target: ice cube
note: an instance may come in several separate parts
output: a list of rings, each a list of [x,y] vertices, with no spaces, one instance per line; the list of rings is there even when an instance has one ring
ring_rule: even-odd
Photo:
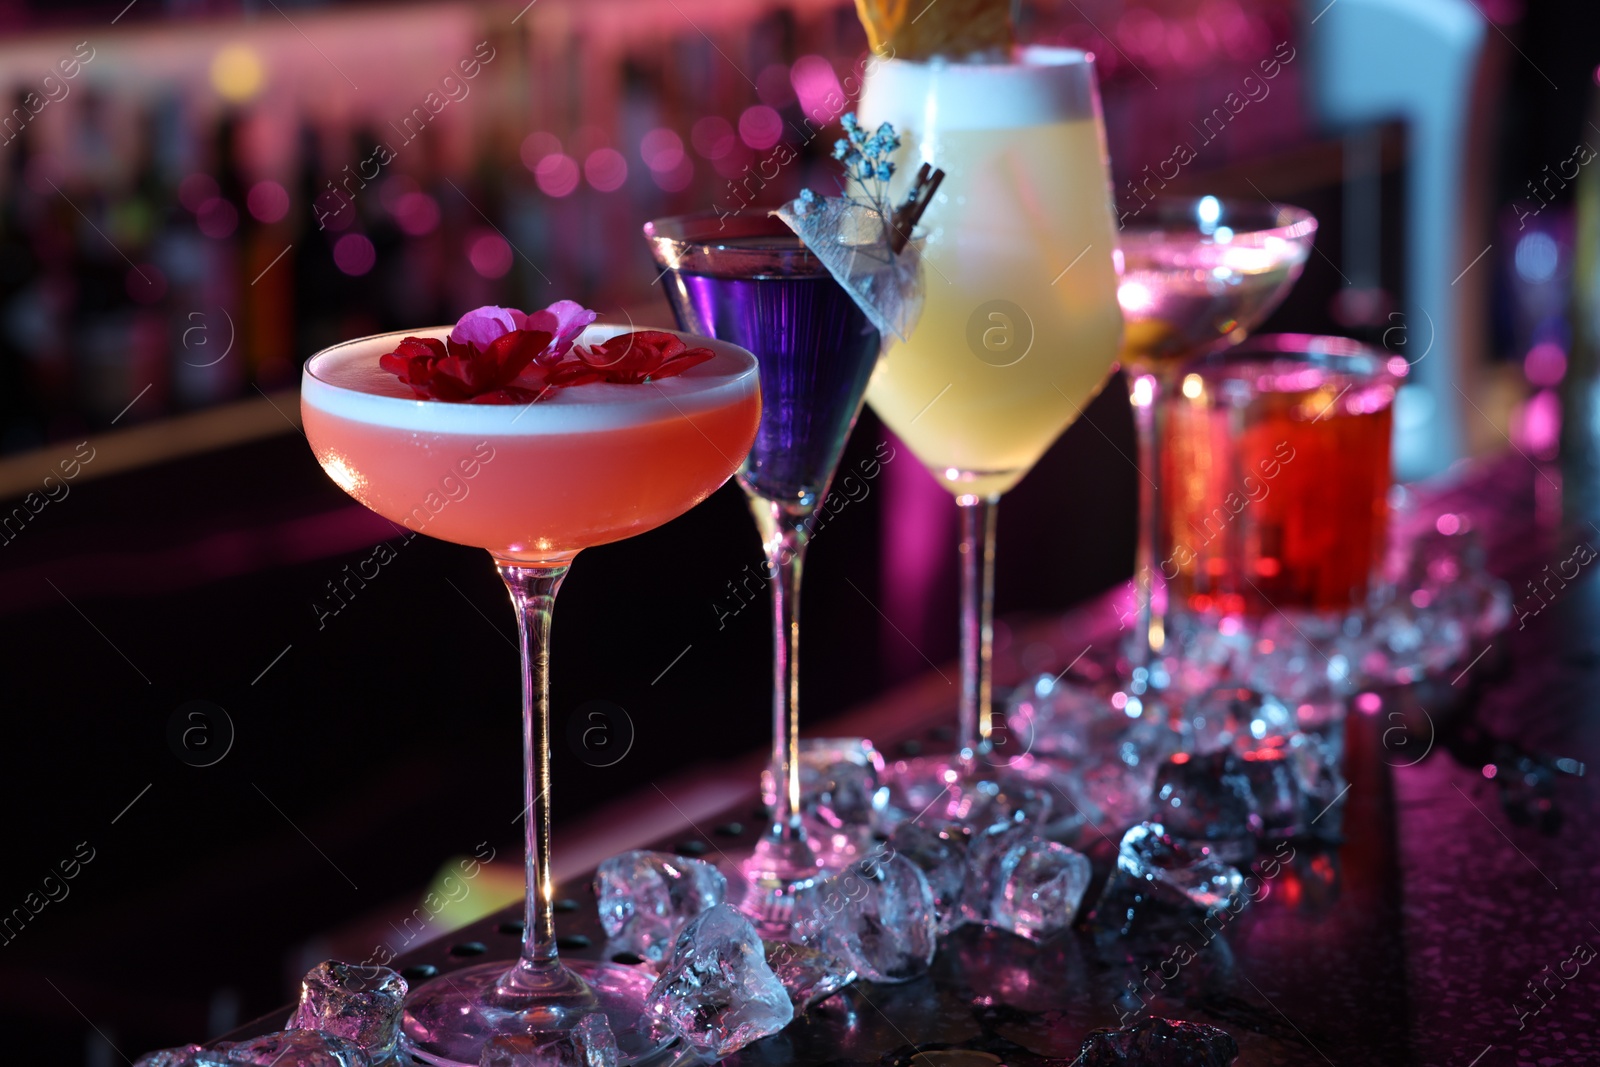
[[[785,988],[796,1011],[800,1012],[838,992],[856,979],[856,972],[834,957],[804,944],[768,940],[765,944],[765,959]]]
[[[362,1049],[373,1063],[380,1063],[394,1054],[400,1042],[399,1018],[409,986],[398,973],[381,966],[360,967],[329,960],[315,966],[302,979],[299,1003],[288,1023],[288,1029],[318,1030],[344,1038]]]
[[[719,1059],[758,1039],[779,1031],[793,1019],[794,1009],[788,992],[766,961],[764,944],[748,920],[731,906],[719,903],[699,914],[679,934],[670,957],[647,999],[646,1011],[652,1020],[678,1035],[697,1050]]]
[[[195,1055],[195,1067],[331,1067],[368,1067],[370,1061],[357,1046],[341,1037],[312,1029],[290,1029],[239,1042],[224,1042]]]
[[[1001,859],[990,910],[992,924],[1031,940],[1043,941],[1070,927],[1091,877],[1091,864],[1087,857],[1065,846],[1034,837],[1009,846]]]
[[[1239,870],[1217,858],[1207,846],[1190,846],[1168,834],[1162,823],[1146,822],[1129,829],[1120,843],[1117,863],[1096,909],[1096,921],[1127,931],[1136,919],[1136,911],[1148,902],[1159,907],[1201,910],[1211,915],[1224,908],[1241,909],[1243,877]]]
[[[1109,683],[1075,684],[1043,676],[1014,696],[1009,709],[1014,722],[1027,722],[1040,762],[1059,771],[1047,780],[1053,800],[1054,836],[1066,835],[1074,822],[1113,835],[1148,814],[1149,791],[1156,765],[1179,746],[1157,703],[1125,686],[1121,689]]]
[[[951,785],[944,804],[932,814],[944,821],[955,823],[974,832],[998,825],[1011,825],[1028,822],[1041,823],[1048,819],[1053,803],[1051,793],[1045,784],[1008,766],[990,766],[980,763],[976,777],[957,781]]]
[[[965,835],[959,827],[946,823],[929,825],[919,821],[907,820],[897,826],[889,841],[889,846],[896,854],[904,856],[918,866],[927,880],[934,904],[940,934],[947,933],[962,922],[961,903],[967,868],[967,848]]]
[[[1306,802],[1292,755],[1293,748],[1264,745],[1240,755],[1235,765],[1247,781],[1261,822],[1260,834],[1269,839],[1294,837],[1304,833],[1307,820]]]
[[[195,1067],[197,1055],[205,1051],[203,1046],[193,1043],[184,1046],[155,1051],[142,1056],[133,1067]]]
[[[973,835],[966,850],[966,865],[960,907],[960,921],[987,924],[991,919],[993,903],[1000,883],[1002,860],[1014,845],[1031,840],[1038,840],[1035,828],[1029,824],[1017,825],[1002,824]]]
[[[1114,685],[1059,678],[1045,674],[1018,688],[1008,703],[1004,716],[1009,732],[1026,744],[1032,754],[1044,756],[1083,757],[1095,749],[1099,735],[1118,726],[1113,717],[1114,709],[1110,702]]]
[[[479,1067],[617,1067],[619,1058],[617,1043],[604,1013],[594,1012],[582,1017],[572,1029],[563,1031],[539,1031],[523,1035],[498,1035],[485,1044],[480,1056]]]
[[[1226,1031],[1210,1025],[1157,1018],[1146,1018],[1128,1027],[1092,1030],[1082,1045],[1077,1063],[1084,1067],[1227,1067],[1240,1055],[1237,1043]]]
[[[626,852],[603,861],[596,872],[595,884],[600,920],[614,950],[630,952],[657,963],[667,955],[686,922],[727,899],[726,877],[709,862],[662,852],[639,850]]]
[[[1263,827],[1248,777],[1231,751],[1225,749],[1202,755],[1176,753],[1161,767],[1155,782],[1155,809],[1168,834],[1192,844],[1209,845],[1216,856],[1233,863],[1248,859],[1255,851],[1254,839]]]
[[[937,947],[938,922],[934,901],[927,879],[911,859],[884,851],[798,894],[796,908],[798,939],[840,960],[864,979],[877,982],[903,982],[927,973]]]
[[[810,738],[799,741],[800,810],[804,827],[823,867],[837,870],[860,858],[870,846],[875,807],[880,803],[885,762],[870,740],[863,738]],[[775,801],[773,770],[769,767],[762,775],[763,799],[770,807]]]
[[[1284,703],[1274,696],[1243,686],[1231,685],[1211,688],[1189,702],[1178,716],[1175,725],[1181,736],[1183,751],[1195,754],[1207,754],[1236,746],[1247,747],[1264,740],[1288,735],[1297,728],[1295,717]]]
[[[1051,789],[1033,773],[1020,773],[1015,764],[1028,762],[1029,756],[1013,762],[991,752],[975,760],[968,774],[962,770],[951,756],[927,757],[897,761],[886,773],[886,785],[876,810],[878,828],[890,833],[901,821],[914,820],[927,824],[956,823],[965,829],[982,830],[1002,822],[1041,821],[1049,815],[1052,802]]]
[[[1129,698],[1114,732],[1108,732],[1095,750],[1082,757],[1057,761],[1057,770],[1050,780],[1057,798],[1055,809],[1063,817],[1050,829],[1052,838],[1067,839],[1074,821],[1081,822],[1086,838],[1112,837],[1151,814],[1152,788],[1158,765],[1179,748],[1179,735],[1167,725],[1161,706]]]

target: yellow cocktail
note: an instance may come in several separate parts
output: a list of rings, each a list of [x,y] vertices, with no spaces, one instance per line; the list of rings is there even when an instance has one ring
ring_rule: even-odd
[[[891,122],[903,141],[896,167],[902,181],[925,161],[946,175],[923,218],[926,305],[910,338],[889,348],[869,385],[867,401],[957,499],[963,515],[963,676],[958,759],[905,770],[900,801],[908,806],[949,794],[952,812],[968,818],[974,798],[995,793],[969,788],[990,734],[990,649],[994,507],[1000,495],[1018,482],[1103,385],[1116,362],[1122,330],[1113,253],[1116,246],[1107,157],[1091,57],[1073,49],[1025,48],[1008,63],[881,61],[868,78],[860,109],[867,128]],[[1027,809],[1029,799],[1003,790],[1007,804]]]
[[[1103,385],[1117,357],[1121,328],[1113,254],[1116,245],[1106,156],[1091,63],[1083,53],[1067,49],[1023,49],[1013,64],[933,64],[884,61],[874,70],[862,101],[864,123],[892,122],[903,138],[899,174],[909,174],[923,161],[945,170],[945,180],[923,218],[926,301],[921,319],[907,342],[891,347],[871,382],[867,399],[883,419],[954,494],[989,495],[1005,492],[1022,477]]]

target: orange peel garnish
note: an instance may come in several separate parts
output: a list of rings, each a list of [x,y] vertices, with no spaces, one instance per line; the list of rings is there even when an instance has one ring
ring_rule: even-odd
[[[881,56],[917,61],[941,57],[957,61],[976,55],[1008,56],[1016,43],[1009,0],[856,0],[857,13],[866,29],[873,52]]]

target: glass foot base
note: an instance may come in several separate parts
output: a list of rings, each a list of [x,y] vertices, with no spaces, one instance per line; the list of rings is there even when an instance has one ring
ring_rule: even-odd
[[[886,772],[887,799],[879,811],[885,832],[904,821],[921,821],[927,824],[954,823],[979,831],[997,823],[1022,819],[1041,820],[1051,811],[1050,787],[1031,778],[1021,767],[1003,763],[993,766],[980,757],[964,768],[956,754],[940,757],[923,757],[891,763]]]
[[[496,985],[513,963],[498,962],[444,974],[415,989],[407,998],[402,1019],[403,1031],[413,1053],[419,1060],[442,1067],[478,1067],[482,1048],[493,1036],[556,1029],[538,1009],[516,1011],[492,1005]],[[595,1009],[605,1014],[618,1043],[619,1064],[647,1066],[665,1060],[668,1048],[676,1038],[653,1036],[644,1017],[645,1002],[655,978],[647,969],[587,961],[564,961],[566,968],[583,981],[595,997]]]
[[[759,842],[753,854],[740,863],[745,890],[737,906],[765,940],[791,941],[797,916],[795,906],[797,895],[815,886],[824,876],[819,868],[815,852],[805,838],[783,841],[768,837]]]

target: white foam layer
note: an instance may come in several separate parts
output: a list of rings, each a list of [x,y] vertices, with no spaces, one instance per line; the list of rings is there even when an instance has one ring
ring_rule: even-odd
[[[1008,129],[1090,118],[1095,114],[1096,91],[1092,60],[1081,50],[1035,46],[1021,49],[1012,63],[982,63],[916,62],[892,59],[875,61],[866,81],[861,107],[864,120],[874,127],[885,120],[921,138],[927,131]]]
[[[470,404],[418,399],[397,377],[379,367],[379,359],[407,336],[445,339],[452,328],[447,326],[391,333],[358,339],[325,349],[308,360],[302,378],[302,404],[333,415],[365,423],[425,433],[519,435],[568,434],[611,430],[716,409],[759,391],[756,358],[743,348],[720,341],[677,332],[690,345],[713,349],[715,357],[680,374],[642,385],[595,383],[560,389],[534,404]],[[589,346],[633,330],[634,326],[597,323],[584,330],[578,342]]]

